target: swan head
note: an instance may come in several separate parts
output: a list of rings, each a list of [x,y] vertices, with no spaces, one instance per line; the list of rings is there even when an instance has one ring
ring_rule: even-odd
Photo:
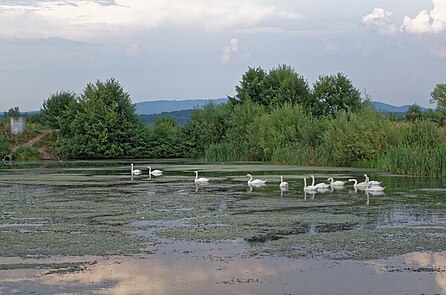
[[[195,174],[198,174],[198,171],[194,171]]]
[[[247,174],[246,177],[252,177],[252,175],[251,174]]]

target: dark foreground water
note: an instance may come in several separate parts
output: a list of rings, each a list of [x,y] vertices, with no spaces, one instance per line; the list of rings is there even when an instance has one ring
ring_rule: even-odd
[[[0,170],[0,293],[5,294],[446,294],[446,188],[444,179],[436,179],[391,175],[374,170],[302,167],[249,164],[222,164],[204,165],[192,162],[139,161],[132,161],[144,173],[139,176],[130,176],[130,161],[71,162],[2,166]],[[364,173],[386,185],[385,193],[369,193],[355,189],[349,183],[344,188],[307,193],[303,192],[303,178],[314,174],[318,183],[332,176],[337,180],[356,178],[362,182]],[[246,173],[251,173],[255,178],[268,179],[266,187],[248,187]],[[194,185],[194,170],[211,179],[208,185]],[[164,171],[164,176],[148,178],[147,164]],[[280,174],[289,182],[289,190],[279,190]]]

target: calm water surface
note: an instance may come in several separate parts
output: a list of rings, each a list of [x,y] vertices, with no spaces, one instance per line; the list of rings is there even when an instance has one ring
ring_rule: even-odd
[[[134,160],[135,167],[144,171],[141,176],[130,176],[130,161],[54,162],[0,166],[0,293],[5,294],[446,294],[446,183],[444,179],[399,176],[366,169],[281,166],[250,163],[205,165],[198,162],[182,161],[150,161]],[[355,178],[362,182],[364,173],[386,185],[385,194],[368,193],[355,189],[349,184],[341,189],[306,194],[303,190],[303,178],[314,174],[318,183],[330,177],[340,180]],[[246,182],[247,172],[258,178],[268,180],[265,187],[249,187]],[[194,170],[211,179],[208,185],[194,185]],[[165,172],[161,177],[147,177],[147,164]],[[289,190],[279,190],[280,174],[289,182]]]

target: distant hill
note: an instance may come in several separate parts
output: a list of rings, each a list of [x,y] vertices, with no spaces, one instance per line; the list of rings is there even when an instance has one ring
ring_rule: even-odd
[[[217,99],[198,99],[176,100],[160,100],[139,102],[135,103],[136,113],[140,115],[142,114],[146,115],[155,114],[159,114],[165,112],[169,112],[185,110],[189,110],[203,106],[207,103],[211,101],[216,104],[222,104],[227,102],[228,98],[219,98]]]
[[[158,117],[170,117],[176,120],[179,125],[184,126],[189,120],[193,111],[193,109],[188,109],[190,110],[186,110],[167,112],[163,112],[159,114],[140,114],[138,115],[143,121],[146,125],[152,125]]]
[[[393,113],[406,113],[411,106],[411,105],[394,106],[389,104],[384,103],[375,101],[371,101],[370,103],[375,110],[379,111],[383,111]],[[426,111],[429,109],[420,106],[420,108],[422,111]]]

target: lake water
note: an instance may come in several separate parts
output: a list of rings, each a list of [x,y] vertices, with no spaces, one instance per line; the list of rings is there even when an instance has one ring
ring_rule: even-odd
[[[446,294],[446,180],[442,179],[394,175],[367,169],[305,167],[270,165],[252,163],[204,164],[197,161],[76,161],[17,164],[0,167],[0,294],[284,294]],[[365,172],[372,179],[384,182],[385,193],[369,193],[356,189],[349,182],[344,188],[307,193],[303,189],[303,178],[314,174],[318,183],[330,177],[340,180],[355,178],[362,182]],[[269,180],[264,187],[251,187],[246,184],[248,172],[256,178]],[[148,164],[165,172],[162,177],[148,177]],[[201,177],[211,178],[208,185],[194,185],[196,169]],[[130,176],[130,162],[143,171],[141,176]],[[279,185],[281,174],[289,184],[288,190],[280,190]]]

